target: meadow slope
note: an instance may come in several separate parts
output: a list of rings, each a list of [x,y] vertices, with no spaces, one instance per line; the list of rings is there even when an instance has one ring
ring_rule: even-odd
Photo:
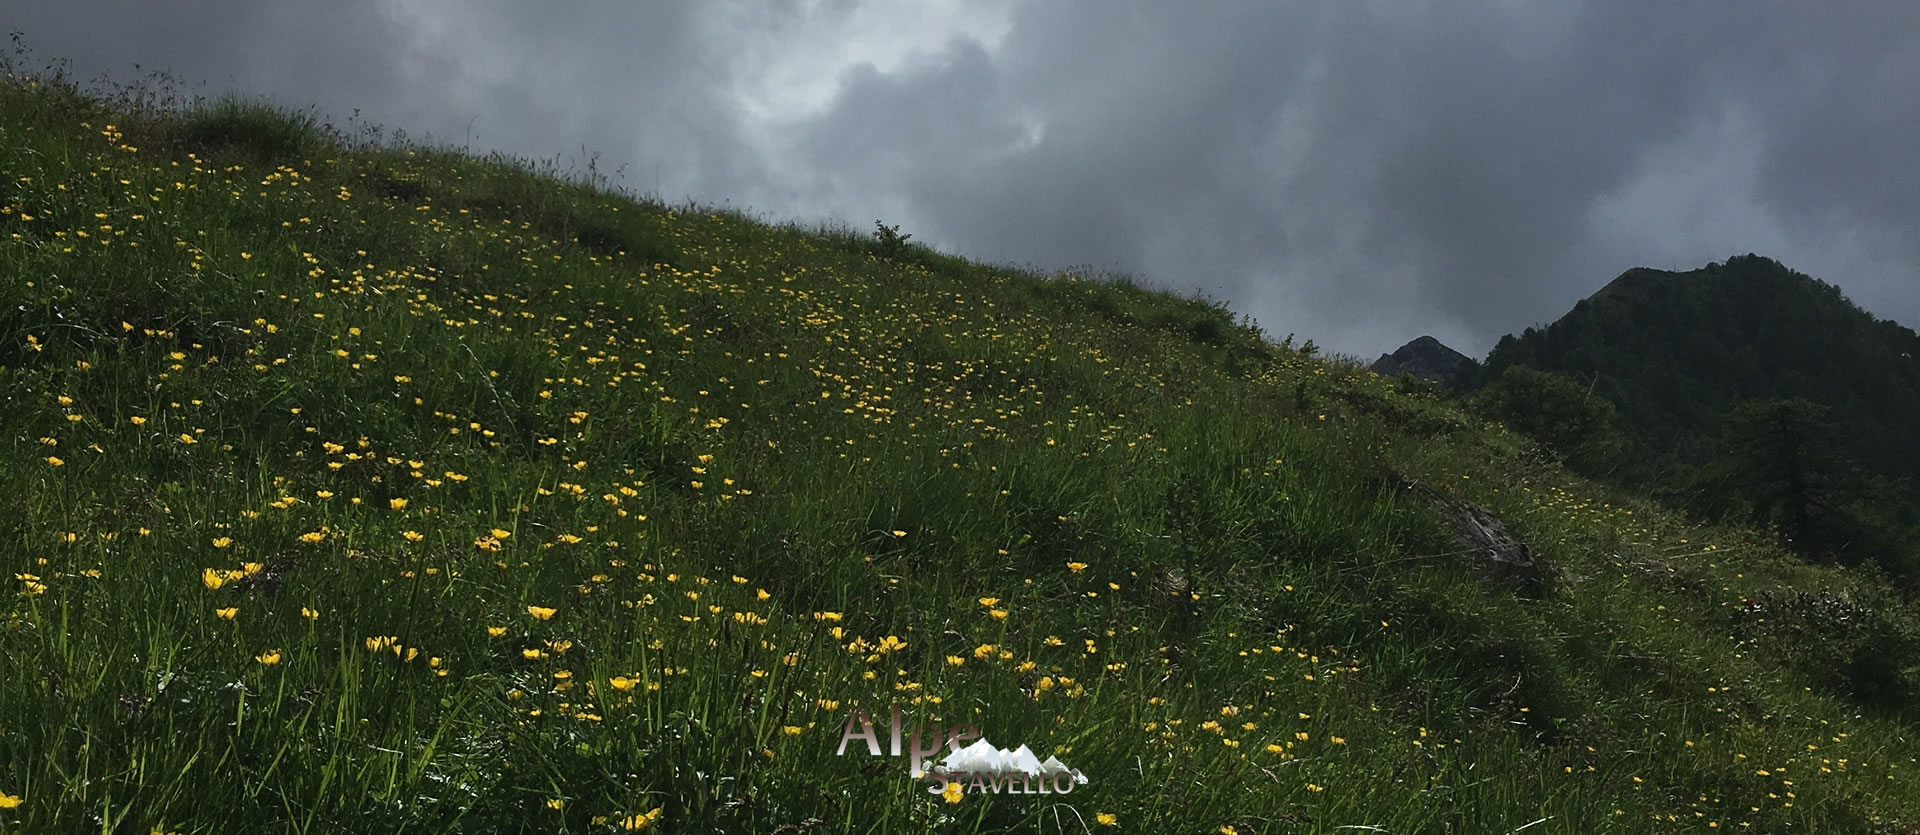
[[[1126,281],[998,268],[854,232],[767,224],[738,213],[645,201],[529,165],[404,143],[351,142],[299,114],[232,100],[168,114],[150,97],[84,95],[57,78],[10,74],[0,94],[0,527],[0,832],[1392,832],[1920,832],[1920,746],[1912,738],[1914,609],[1876,575],[1795,561],[1749,530],[1702,528],[1569,475],[1522,438],[1471,418],[1440,396],[1267,339],[1217,303],[1151,292]],[[928,794],[900,758],[834,753],[850,711],[899,705],[912,721],[976,723],[993,743],[1056,755],[1090,779],[1068,795]],[[1485,506],[1566,573],[1537,595],[1491,579],[1431,507],[1386,486],[1397,474]]]

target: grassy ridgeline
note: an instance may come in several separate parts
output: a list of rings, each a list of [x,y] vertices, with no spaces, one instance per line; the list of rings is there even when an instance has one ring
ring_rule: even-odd
[[[101,101],[48,78],[0,85],[0,442],[7,591],[0,612],[0,831],[768,831],[786,824],[812,831],[1461,832],[1556,831],[1906,831],[1920,816],[1908,691],[1914,616],[1873,577],[1798,564],[1741,529],[1698,529],[1541,462],[1524,439],[1468,420],[1443,400],[1264,339],[1218,305],[1101,281],[983,266],[913,245],[633,199],[516,164],[399,143],[347,143],[303,115],[232,101],[165,116],[150,104]],[[850,710],[898,704],[913,721],[978,724],[995,744],[1057,755],[1091,780],[1068,796],[929,796],[900,759],[834,754]],[[1397,471],[1486,505],[1569,574],[1536,601],[1487,581],[1432,511],[1381,486]]]

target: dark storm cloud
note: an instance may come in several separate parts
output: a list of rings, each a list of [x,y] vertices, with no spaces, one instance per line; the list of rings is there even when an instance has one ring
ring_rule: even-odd
[[[1920,6],[1903,3],[1658,3],[1647,0],[1171,4],[1138,0],[935,1],[913,7],[842,0],[678,3],[472,3],[443,0],[158,3],[86,1],[32,5],[13,22],[43,54],[70,56],[84,72],[152,65],[340,115],[358,107],[378,121],[459,144],[573,161],[595,150],[637,190],[752,207],[778,219],[899,222],[917,238],[984,259],[1054,268],[1086,264],[1225,299],[1269,328],[1370,357],[1424,331],[1475,354],[1502,333],[1549,320],[1629,266],[1684,269],[1754,250],[1836,283],[1876,314],[1920,325],[1920,143]]]
[[[910,193],[914,219],[962,250],[1045,264],[1113,261],[1171,285],[1217,291],[1270,325],[1370,355],[1424,329],[1477,353],[1501,333],[1554,318],[1617,273],[1638,264],[1683,269],[1752,249],[1838,283],[1882,316],[1920,320],[1911,230],[1918,224],[1920,23],[1906,3],[1849,7],[1620,3],[1255,5],[1193,7],[1154,3],[1052,2],[1024,5],[994,55],[959,45],[947,57],[883,78],[870,71],[851,73],[834,109],[813,123],[806,159],[854,194]],[[1038,145],[995,155],[1024,112],[1047,126]],[[1600,206],[1647,229],[1595,228]],[[1732,120],[1746,132],[1714,129]]]
[[[68,58],[82,80],[104,72],[124,81],[136,77],[133,67],[164,68],[207,95],[233,91],[266,95],[288,106],[313,108],[340,123],[357,110],[363,119],[412,135],[580,167],[597,152],[608,169],[626,164],[630,186],[649,191],[701,190],[714,200],[761,177],[751,155],[739,143],[739,129],[724,87],[724,49],[690,7],[675,4],[462,2],[455,0],[331,0],[323,2],[73,0],[32,4],[4,24],[22,32],[41,58]]]

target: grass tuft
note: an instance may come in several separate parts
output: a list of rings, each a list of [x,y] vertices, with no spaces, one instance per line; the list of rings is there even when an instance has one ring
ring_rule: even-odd
[[[183,118],[176,126],[179,145],[187,150],[206,155],[234,155],[259,163],[302,160],[324,155],[336,145],[323,129],[314,112],[288,110],[265,100],[235,96],[227,96],[202,105]]]

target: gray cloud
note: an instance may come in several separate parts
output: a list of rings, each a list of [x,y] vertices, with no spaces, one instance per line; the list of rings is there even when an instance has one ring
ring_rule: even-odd
[[[1054,268],[1086,263],[1225,299],[1275,333],[1298,332],[1334,349],[1370,356],[1423,332],[1478,354],[1503,333],[1552,319],[1628,266],[1687,268],[1753,250],[1835,283],[1876,314],[1919,325],[1920,202],[1920,5],[1889,3],[1666,4],[1649,0],[1421,3],[1212,2],[1201,7],[1134,0],[940,0],[912,7],[844,1],[526,4],[412,0],[151,3],[79,0],[30,6],[14,24],[42,54],[71,57],[82,70],[126,72],[134,61],[340,115],[358,107],[376,120],[450,141],[545,158],[597,151],[638,190],[751,207],[779,219],[900,222],[919,239],[987,260]]]

